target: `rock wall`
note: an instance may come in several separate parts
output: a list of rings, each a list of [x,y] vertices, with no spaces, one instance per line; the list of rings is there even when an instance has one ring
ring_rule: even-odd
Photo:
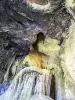
[[[75,51],[74,53],[75,49],[75,41],[74,43],[75,39],[75,35],[74,37],[75,33],[75,29],[74,31],[75,27],[75,23],[73,22],[69,29],[68,33],[70,34],[68,36],[66,40],[65,38],[62,48],[61,59],[62,57],[61,65],[64,73],[64,77],[65,81],[64,82],[65,86],[65,90],[67,99],[70,98],[73,100],[74,100],[75,96],[74,97],[75,85],[75,79],[74,78],[75,74],[74,70],[75,72],[75,57],[74,59],[75,55]]]

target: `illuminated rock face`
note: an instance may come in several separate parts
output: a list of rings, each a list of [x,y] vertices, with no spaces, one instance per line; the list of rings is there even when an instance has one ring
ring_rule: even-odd
[[[65,39],[61,47],[58,45],[58,41],[54,40],[55,39],[46,38],[45,41],[42,41],[38,43],[38,51],[39,51],[44,54],[46,55],[42,55],[41,53],[42,59],[42,67],[40,68],[46,68],[51,71],[51,73],[55,75],[56,83],[56,96],[57,100],[61,100],[65,99],[66,100],[70,100],[70,99],[74,100],[75,96],[74,97],[75,89],[75,71],[74,73],[75,69],[75,41],[74,43],[75,39],[75,23],[71,23],[73,24],[71,25],[68,32],[69,34],[67,39]],[[35,61],[36,60],[32,61],[35,62]],[[38,57],[37,58],[40,60]],[[51,70],[52,68],[52,72]]]
[[[61,63],[64,74],[64,76],[65,82],[64,80],[65,86],[65,91],[67,99],[71,98],[73,100],[75,99],[75,94],[74,96],[75,90],[75,29],[74,31],[75,27],[75,23],[72,23],[72,24],[69,29],[68,33],[69,33],[68,37],[64,42],[63,46],[64,50],[63,48],[62,60]]]
[[[38,48],[38,51],[44,53],[42,54],[51,55],[59,55],[60,46],[57,44],[59,44],[58,40],[54,39],[53,39],[46,37],[44,40],[43,42],[43,40],[37,44]]]
[[[66,1],[65,5],[69,12],[73,17],[75,20],[75,1],[73,0],[66,0],[65,3]]]
[[[28,66],[31,66],[39,68],[43,69],[41,68],[43,68],[42,63],[42,57],[41,53],[40,53],[36,51],[34,51],[30,52],[27,56],[26,55],[24,60],[23,63],[24,64]]]
[[[75,29],[74,31],[75,27],[75,23],[73,23],[70,27],[68,33],[69,31],[68,39],[65,40],[65,64],[69,72],[69,73],[74,81],[75,81],[74,77],[75,73],[75,41],[74,43],[75,39]]]
[[[73,0],[66,0],[66,6],[69,7],[74,8],[75,6],[75,1]]]

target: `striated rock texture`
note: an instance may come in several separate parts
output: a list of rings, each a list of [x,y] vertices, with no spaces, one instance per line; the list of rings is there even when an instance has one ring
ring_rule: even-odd
[[[12,98],[12,100],[26,100],[24,99],[29,100],[37,100],[35,99],[40,100],[38,99],[43,100],[54,100],[49,97],[50,95],[50,87],[51,81],[51,77],[50,73],[49,75],[44,74],[44,76],[42,70],[38,70],[37,68],[32,69],[34,68],[25,68],[19,72],[14,79],[8,89],[5,93],[6,94],[4,94],[0,96],[0,100],[6,100],[4,99],[9,100]]]
[[[66,38],[65,40],[62,47],[63,49],[62,50],[61,57],[62,59],[61,64],[64,74],[64,78],[65,82],[64,80],[65,87],[65,91],[67,99],[69,99],[69,98],[73,100],[75,99],[75,94],[74,96],[75,88],[75,41],[74,43],[75,39],[75,35],[74,37],[75,33],[75,29],[74,31],[75,27],[75,23],[73,22],[69,29],[68,33],[69,33],[67,40]]]
[[[17,55],[25,55],[27,53],[30,43],[32,43],[36,40],[33,39],[33,35],[36,34],[38,34],[40,32],[44,33],[46,36],[50,36],[48,37],[59,39],[57,40],[62,41],[59,43],[62,43],[63,38],[67,35],[67,31],[71,23],[71,19],[73,19],[69,13],[66,7],[65,6],[65,1],[61,0],[42,0],[40,3],[40,0],[36,1],[38,0],[0,0],[0,66],[1,64],[0,70],[3,70],[5,72],[3,68],[5,67],[5,69],[5,71],[7,67],[4,66],[6,66],[7,61],[12,57],[14,53]],[[22,47],[20,46],[14,46],[19,44],[22,44]],[[38,10],[37,8],[41,8],[39,7],[43,8]],[[25,51],[22,48],[26,48]],[[34,1],[34,5],[32,5],[33,3]],[[35,9],[35,5],[37,5],[36,7]]]
[[[74,32],[75,26],[75,1],[73,0],[64,0],[66,1],[60,0],[12,0],[0,0],[0,72],[2,78],[5,73],[4,80],[3,77],[0,81],[7,80],[9,81],[13,79],[17,73],[24,68],[24,66],[28,67],[27,62],[27,60],[31,67],[32,65],[36,67],[42,68],[46,68],[51,71],[51,74],[55,76],[55,83],[56,87],[55,88],[56,100],[74,100],[74,95],[75,89],[74,91],[75,84],[74,86],[75,81],[74,76],[74,69],[75,71],[74,64],[74,55],[75,42],[74,44],[75,38],[74,39],[75,30]],[[18,77],[16,81],[14,80],[7,92],[6,97],[10,89],[12,91],[15,93],[15,90],[12,90],[12,85],[16,84],[19,77]],[[31,98],[31,100],[36,99],[36,97],[41,98],[37,95]],[[19,100],[17,98],[19,94],[18,95],[16,91],[16,95],[15,95],[13,100],[15,100],[15,96],[17,100]],[[11,91],[9,98],[8,96],[9,100],[10,100],[12,93]],[[38,34],[42,34],[43,33],[44,35],[40,37]],[[36,51],[40,52],[39,54],[35,53],[34,51]],[[27,75],[27,79],[32,75],[26,74],[30,76],[28,77]],[[29,53],[29,52],[33,50],[33,52],[34,53]],[[30,60],[34,58],[35,58],[32,62]],[[44,90],[39,90],[37,89],[38,92]],[[34,74],[32,78],[34,81]],[[20,96],[20,100],[22,98],[21,94]],[[33,73],[33,70],[29,71]],[[25,80],[22,80],[22,84],[23,82]],[[28,84],[30,84],[29,81],[30,81],[29,79]],[[29,94],[28,93],[27,99],[28,98]],[[4,98],[2,96],[1,100]],[[42,99],[44,96],[43,94]],[[45,72],[44,69],[43,72]],[[16,88],[19,89],[19,87]]]

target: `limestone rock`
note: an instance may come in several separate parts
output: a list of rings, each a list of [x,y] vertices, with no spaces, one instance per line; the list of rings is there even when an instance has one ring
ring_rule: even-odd
[[[60,46],[58,44],[60,43],[55,39],[53,39],[46,37],[44,41],[42,41],[37,44],[39,46],[37,47],[39,52],[40,52],[47,55],[59,55]]]
[[[64,80],[65,84],[64,82],[65,86],[65,90],[67,99],[72,98],[70,99],[74,100],[75,96],[74,97],[75,87],[75,29],[74,31],[75,27],[75,23],[71,23],[73,24],[71,25],[68,32],[69,34],[67,39],[65,39],[63,47],[64,49],[63,48],[62,58],[61,65],[64,73],[64,77],[65,81]]]

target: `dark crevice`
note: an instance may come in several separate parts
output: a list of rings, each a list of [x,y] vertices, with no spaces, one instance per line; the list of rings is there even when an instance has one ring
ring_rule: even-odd
[[[55,100],[55,77],[56,76],[52,75],[51,85],[50,92],[51,90],[50,95],[50,97],[54,99],[52,100]]]
[[[61,36],[59,44],[57,45],[61,46],[64,40],[63,36],[62,38]]]
[[[43,43],[46,37],[42,32],[41,32],[37,34],[37,40],[33,43],[32,47],[33,46],[35,50],[38,50],[37,45],[39,42],[43,41]]]

